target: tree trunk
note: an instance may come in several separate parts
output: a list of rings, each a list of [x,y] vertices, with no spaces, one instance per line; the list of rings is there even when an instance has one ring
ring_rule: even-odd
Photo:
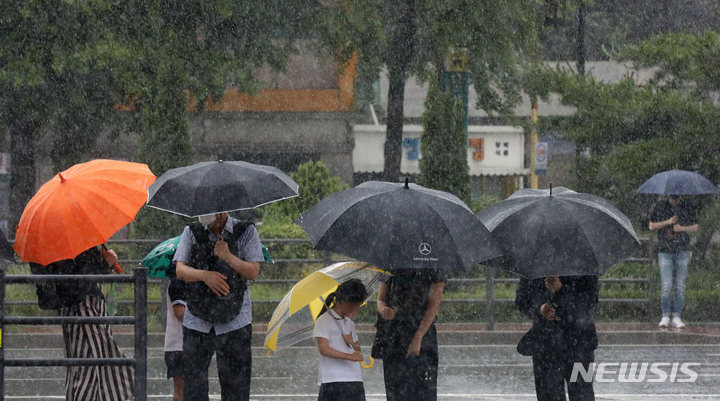
[[[576,50],[577,66],[577,70],[580,75],[585,75],[586,50],[585,43],[585,6],[584,1],[581,1],[579,6],[578,13],[578,22],[577,33]]]
[[[389,44],[387,51],[387,59],[389,82],[386,139],[384,150],[384,181],[398,182],[400,178],[400,168],[402,156],[402,139],[404,112],[404,93],[407,68],[414,54],[416,23],[415,19],[416,15],[414,0],[407,0],[396,6],[400,13],[398,18],[390,29]]]
[[[9,208],[10,212],[8,235],[14,235],[16,227],[27,203],[32,197],[35,191],[36,178],[35,161],[35,146],[34,139],[38,124],[27,120],[21,115],[13,114],[10,120],[9,127],[11,142],[11,151]]]
[[[405,81],[404,74],[401,74],[396,71],[390,71],[389,76],[388,109],[387,115],[386,140],[384,148],[384,180],[390,182],[398,182],[400,178],[400,168],[402,156],[402,141],[404,110],[404,97]]]

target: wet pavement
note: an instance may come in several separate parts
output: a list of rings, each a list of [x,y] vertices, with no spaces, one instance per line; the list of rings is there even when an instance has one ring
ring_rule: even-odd
[[[685,331],[669,330],[662,333],[650,326],[615,325],[600,327],[600,347],[596,353],[596,363],[606,363],[604,381],[595,383],[596,399],[603,400],[720,400],[720,330],[715,327],[695,327]],[[445,326],[439,332],[440,349],[439,400],[535,400],[530,358],[519,355],[515,350],[517,339],[523,334],[524,326],[506,326],[492,332],[474,326]],[[254,341],[252,400],[317,400],[317,351],[311,344],[305,343],[266,357],[266,351],[261,347],[262,337],[258,327]],[[62,399],[64,368],[44,368],[6,368],[6,398],[15,400]],[[62,357],[61,338],[56,334],[25,335],[9,334],[5,342],[7,357]],[[149,339],[148,382],[149,400],[171,400],[172,382],[165,378],[165,369],[160,335],[151,335]],[[377,361],[374,367],[363,372],[368,401],[383,400],[382,361]],[[622,362],[637,363],[636,378],[645,362],[647,367],[646,379],[639,382],[621,382],[618,372]],[[129,356],[132,352],[131,334],[117,333],[118,340]],[[220,399],[214,363],[211,372],[211,399]],[[695,382],[680,382],[691,377],[679,368],[682,363],[693,363],[685,368],[697,374]],[[360,335],[367,355],[372,339],[372,332],[366,331]],[[650,363],[666,363],[654,366],[668,378],[663,382],[649,382],[661,377],[650,370]]]

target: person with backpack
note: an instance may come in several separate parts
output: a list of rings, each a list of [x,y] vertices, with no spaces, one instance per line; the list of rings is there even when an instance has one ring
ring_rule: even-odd
[[[129,400],[133,398],[134,370],[132,366],[68,366],[66,373],[66,401],[102,401]],[[107,307],[100,285],[96,282],[67,280],[69,281],[37,283],[36,291],[40,308],[46,310],[57,310],[60,316],[91,317],[107,317]],[[109,324],[63,324],[62,329],[66,358],[124,358],[113,337]],[[114,250],[92,247],[81,253],[73,259],[62,260],[43,266],[36,263],[30,263],[31,273],[36,274],[62,274],[67,275],[110,274],[118,260]]]
[[[217,367],[223,401],[244,401],[250,398],[252,317],[248,281],[255,280],[259,273],[259,265],[264,259],[258,234],[254,224],[231,218],[226,212],[198,217],[198,222],[190,223],[184,230],[173,259],[176,264],[176,277],[186,282],[186,309],[183,319],[183,350],[186,360],[184,395],[185,401],[205,401],[209,399],[208,369],[213,355],[217,354]]]

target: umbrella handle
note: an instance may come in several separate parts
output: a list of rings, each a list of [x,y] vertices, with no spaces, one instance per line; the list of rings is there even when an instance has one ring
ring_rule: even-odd
[[[369,357],[369,363],[367,364],[366,365],[364,361],[360,362],[361,366],[365,369],[370,369],[374,364],[374,358],[370,356]]]
[[[116,273],[120,273],[122,272],[122,268],[117,261],[112,267],[113,267]],[[107,252],[107,248],[105,244],[102,244],[101,246],[103,251]]]

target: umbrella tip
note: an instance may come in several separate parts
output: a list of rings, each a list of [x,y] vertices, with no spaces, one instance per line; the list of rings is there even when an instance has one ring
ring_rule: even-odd
[[[62,184],[63,183],[67,180],[63,177],[62,173],[58,173],[58,175]]]
[[[552,196],[552,182],[550,182],[549,187],[549,195]]]
[[[409,189],[409,179],[407,176],[405,179],[405,183],[404,187],[405,189]]]

